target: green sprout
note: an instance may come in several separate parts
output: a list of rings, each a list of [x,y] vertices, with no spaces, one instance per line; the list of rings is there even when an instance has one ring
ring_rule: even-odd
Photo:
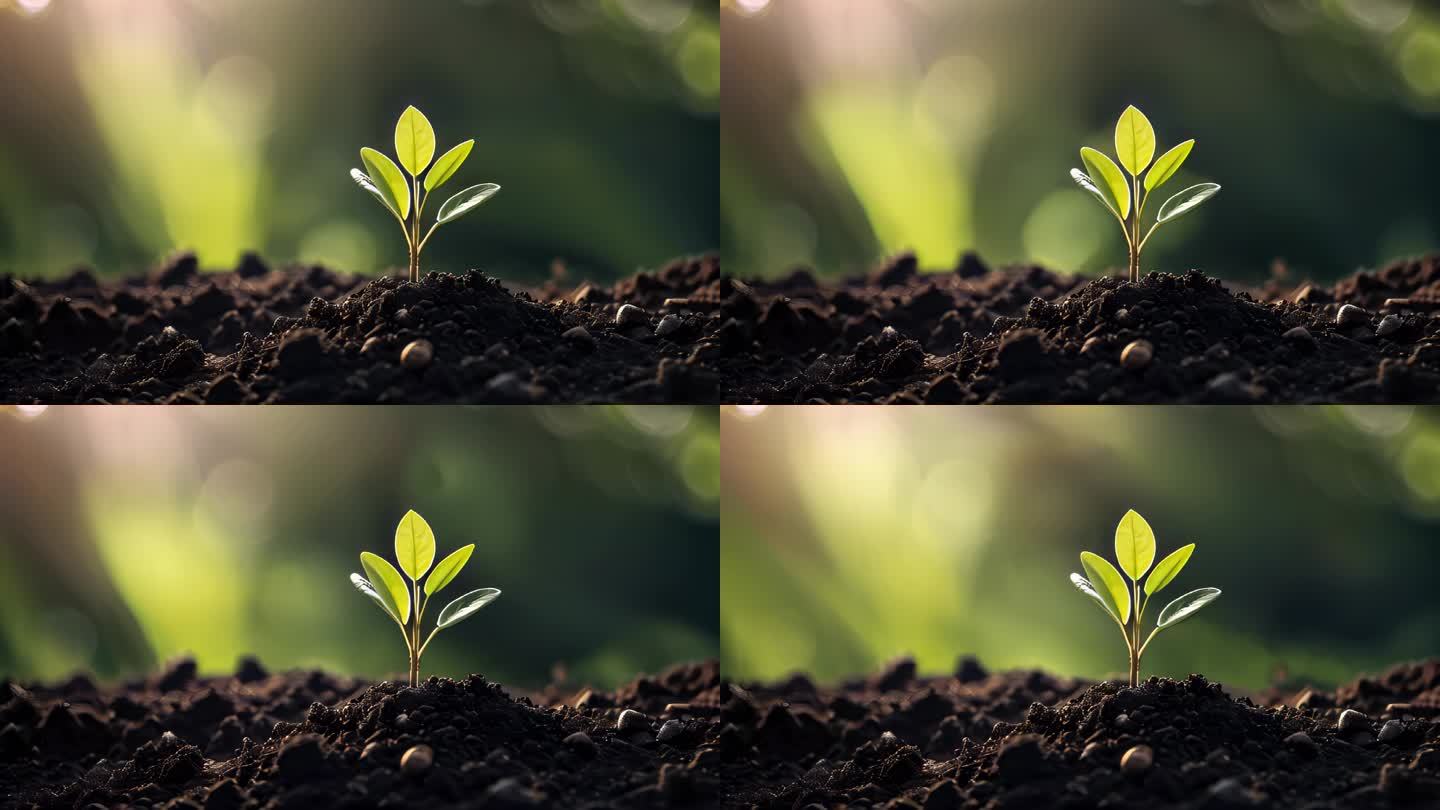
[[[1188,187],[1171,197],[1160,207],[1154,222],[1142,237],[1141,215],[1150,194],[1173,176],[1187,157],[1196,142],[1188,140],[1174,147],[1152,162],[1156,148],[1155,133],[1148,119],[1133,104],[1123,112],[1116,126],[1115,145],[1120,164],[1130,176],[1128,180],[1114,161],[1100,151],[1087,147],[1080,149],[1082,160],[1089,173],[1076,169],[1071,169],[1071,177],[1080,187],[1094,196],[1115,216],[1122,226],[1129,252],[1129,280],[1135,282],[1140,280],[1140,258],[1143,247],[1160,226],[1194,209],[1217,193],[1221,187],[1214,183],[1202,183]],[[1140,173],[1148,168],[1143,180],[1144,191],[1142,195]]]
[[[457,624],[500,596],[501,591],[493,588],[483,588],[471,591],[452,601],[441,610],[432,633],[421,642],[421,621],[430,598],[452,581],[467,562],[475,547],[472,543],[450,554],[431,569],[436,551],[436,542],[431,528],[421,516],[411,510],[400,520],[395,533],[395,554],[401,568],[410,580],[409,586],[388,560],[369,552],[361,552],[360,559],[368,578],[357,573],[349,578],[356,589],[376,602],[401,628],[409,654],[409,685],[418,686],[421,656],[431,641],[440,630]],[[422,602],[420,578],[430,572],[423,585],[424,597]]]
[[[400,165],[410,176],[408,181],[398,166],[380,151],[367,147],[361,149],[361,158],[368,172],[352,168],[351,177],[362,188],[377,198],[399,221],[405,234],[409,253],[409,281],[419,281],[419,258],[424,246],[439,226],[458,218],[499,192],[500,186],[489,182],[471,186],[454,195],[440,206],[435,223],[421,236],[421,215],[429,195],[452,177],[473,149],[474,140],[468,140],[454,147],[431,163],[436,147],[435,132],[426,118],[415,106],[408,106],[401,116],[395,128],[394,142]],[[422,195],[420,174],[429,166],[429,171],[424,175]]]
[[[1115,553],[1122,569],[1132,582],[1128,587],[1118,571],[1106,559],[1088,551],[1080,553],[1081,561],[1089,579],[1075,572],[1070,578],[1076,588],[1099,604],[1121,629],[1129,652],[1129,686],[1138,686],[1141,657],[1150,643],[1160,631],[1178,624],[1221,595],[1217,588],[1200,588],[1184,594],[1167,605],[1160,613],[1155,627],[1141,644],[1141,621],[1149,599],[1172,581],[1188,561],[1195,548],[1193,542],[1168,555],[1151,569],[1156,553],[1156,541],[1150,525],[1132,509],[1123,516],[1115,531]],[[1139,579],[1150,571],[1143,585],[1145,596],[1141,602]],[[1132,600],[1135,607],[1132,620]]]

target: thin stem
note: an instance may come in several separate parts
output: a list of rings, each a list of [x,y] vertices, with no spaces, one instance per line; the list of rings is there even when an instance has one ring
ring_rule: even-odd
[[[1131,665],[1130,674],[1130,684],[1132,688],[1138,686],[1140,662],[1140,633],[1142,608],[1140,603],[1138,583],[1132,582],[1132,603],[1135,607],[1133,618],[1133,632]]]
[[[1131,224],[1130,280],[1138,283],[1140,273],[1139,264],[1140,256],[1139,237],[1139,226],[1141,215],[1142,202],[1139,196],[1138,180],[1133,175],[1131,182],[1133,207]]]
[[[438,634],[440,627],[436,625],[420,648],[420,654],[423,655],[423,653],[432,639]]]
[[[420,242],[420,250],[423,250],[423,248],[428,241],[431,235],[437,230],[440,223],[438,221],[432,225],[424,237]]]

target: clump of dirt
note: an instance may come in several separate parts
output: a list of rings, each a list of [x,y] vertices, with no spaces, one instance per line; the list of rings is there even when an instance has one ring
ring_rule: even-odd
[[[654,272],[638,274],[609,287],[585,284],[573,290],[555,281],[538,290],[513,290],[475,270],[462,275],[431,273],[415,284],[391,276],[369,281],[316,266],[274,270],[252,254],[229,272],[201,273],[194,254],[179,254],[145,277],[101,283],[85,270],[58,281],[27,283],[0,276],[0,399],[11,402],[272,403],[588,402],[595,401],[711,403],[718,398],[718,308],[730,291],[716,257],[677,260]]]
[[[1113,277],[1085,280],[1030,266],[992,270],[971,253],[950,273],[921,273],[914,254],[892,258],[866,277],[821,284],[805,270],[774,282],[739,283],[721,311],[719,338],[725,348],[721,396],[724,401],[901,403],[1116,402],[1406,402],[1440,400],[1440,256],[1403,261],[1373,272],[1360,272],[1329,287],[1272,282],[1262,289],[1237,289],[1194,270],[1182,275],[1151,273],[1136,284]]]
[[[1133,690],[1116,683],[1085,684],[1031,672],[989,673],[969,659],[949,678],[915,678],[913,661],[901,660],[873,678],[827,689],[798,677],[780,685],[731,688],[722,711],[722,746],[742,779],[731,788],[729,803],[767,808],[880,806],[916,808],[1170,808],[1192,810],[1256,807],[1367,808],[1435,806],[1440,800],[1440,725],[1414,706],[1436,683],[1440,662],[1404,665],[1376,679],[1364,678],[1330,692],[1311,690],[1301,705],[1259,705],[1197,675],[1179,681],[1152,677]]]
[[[718,667],[715,661],[678,667],[609,692],[587,690],[578,697],[552,687],[541,695],[515,697],[477,674],[460,681],[432,677],[415,689],[391,682],[368,684],[319,672],[267,673],[252,659],[232,677],[198,678],[193,661],[180,661],[158,677],[113,688],[98,687],[82,676],[56,687],[3,685],[6,700],[0,711],[0,807],[164,806],[173,808],[436,807],[662,806],[716,803],[722,786],[710,766],[717,755]]]

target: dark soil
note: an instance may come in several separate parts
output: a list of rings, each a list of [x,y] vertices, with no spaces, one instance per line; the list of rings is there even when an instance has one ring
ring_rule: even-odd
[[[1035,267],[989,268],[975,254],[966,254],[952,272],[922,273],[913,254],[892,259],[865,277],[822,283],[803,270],[776,281],[740,283],[722,309],[722,400],[727,402],[982,403],[1033,402],[1440,402],[1440,255],[1410,260],[1354,275],[1328,288],[1276,279],[1261,289],[1244,290],[1192,271],[1184,275],[1152,273],[1135,285],[1114,277],[1085,280]],[[1136,350],[1126,365],[1121,354],[1135,340],[1149,343],[1149,362]]]
[[[181,661],[153,679],[102,689],[82,676],[56,687],[1,685],[6,702],[0,705],[0,808],[76,808],[123,806],[237,810],[241,808],[622,807],[713,806],[719,802],[717,731],[719,684],[717,662],[681,666],[610,691],[563,692],[553,688],[538,696],[515,697],[477,674],[460,681],[432,677],[415,689],[388,682],[371,685],[318,672],[267,673],[252,659],[229,677],[198,678],[192,661]],[[423,768],[420,754],[401,764],[414,746],[427,746],[433,754]]]
[[[0,275],[0,402],[112,403],[490,402],[515,403],[604,401],[714,403],[718,396],[718,304],[731,293],[715,257],[678,260],[657,271],[638,274],[610,286],[551,283],[539,290],[513,290],[475,270],[463,275],[429,274],[416,285],[392,276],[368,281],[321,267],[271,268],[252,254],[230,272],[201,273],[195,256],[181,253],[142,278],[103,283],[83,269],[61,280],[25,283]],[[428,341],[431,352],[415,351],[405,364],[401,356],[412,341]]]
[[[799,676],[781,684],[723,688],[720,742],[732,778],[727,803],[770,808],[848,807],[1017,809],[1147,808],[1199,810],[1256,807],[1305,808],[1440,808],[1440,660],[1400,666],[1378,677],[1361,679],[1332,691],[1312,690],[1257,699],[1236,698],[1198,674],[1181,681],[1151,678],[1133,690],[1112,682],[1089,684],[1036,672],[987,673],[974,659],[965,659],[952,677],[917,678],[913,661],[900,660],[873,677],[824,689]],[[1364,717],[1341,715],[1350,708]]]

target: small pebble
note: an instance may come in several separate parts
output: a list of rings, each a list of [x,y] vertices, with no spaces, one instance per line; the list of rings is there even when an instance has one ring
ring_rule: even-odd
[[[676,739],[682,735],[684,731],[684,725],[678,720],[672,719],[665,722],[661,727],[657,735],[657,741],[664,743],[668,743]]]
[[[1137,745],[1126,751],[1121,758],[1121,770],[1127,774],[1136,775],[1143,773],[1152,767],[1154,760],[1153,750],[1149,746]]]
[[[562,333],[561,337],[565,339],[588,343],[593,343],[593,336],[582,326],[576,326]]]
[[[1360,712],[1352,709],[1347,709],[1341,713],[1337,725],[1338,729],[1343,733],[1366,731],[1370,730],[1370,722],[1367,716]]]
[[[626,709],[618,716],[616,728],[619,732],[631,732],[645,730],[649,730],[649,721],[644,714],[632,709]]]
[[[377,336],[372,336],[363,343],[361,350],[361,355],[367,355],[383,347],[383,341]]]
[[[1088,743],[1080,756],[1080,761],[1086,761],[1092,758],[1103,754],[1105,746],[1098,742]]]
[[[1318,751],[1318,746],[1311,736],[1304,732],[1296,732],[1285,738],[1284,743],[1291,747],[1304,752],[1311,753]]]
[[[563,743],[567,746],[576,750],[582,753],[591,753],[595,750],[595,745],[591,737],[587,734],[583,732],[575,732],[564,738]]]
[[[655,332],[657,337],[666,337],[680,330],[683,326],[683,321],[678,315],[671,314],[663,317],[657,326]]]
[[[1336,324],[1340,326],[1349,326],[1368,323],[1369,317],[1365,311],[1359,307],[1351,304],[1346,304],[1341,307],[1338,312],[1336,318]]]
[[[616,312],[615,322],[617,326],[624,327],[645,322],[646,318],[645,312],[640,308],[632,304],[625,304]]]
[[[1238,779],[1232,777],[1222,779],[1212,784],[1207,792],[1209,796],[1226,805],[1245,806],[1252,805],[1256,802],[1253,795]]]
[[[1152,344],[1144,340],[1135,340],[1123,348],[1121,355],[1121,363],[1126,369],[1134,371],[1142,370],[1152,362],[1154,350]]]
[[[373,741],[365,746],[360,756],[360,761],[368,761],[380,754],[383,753],[383,747],[379,742]]]
[[[1384,723],[1378,735],[1379,741],[1383,743],[1391,743],[1400,737],[1404,731],[1403,725],[1401,721],[1392,719]]]
[[[414,371],[422,370],[431,364],[434,354],[433,346],[429,341],[421,339],[413,341],[405,346],[401,353],[401,363],[404,368]]]
[[[423,775],[433,764],[434,755],[433,749],[425,745],[417,745],[404,752],[401,759],[401,770],[406,776],[417,777]]]
[[[1397,315],[1392,314],[1384,317],[1376,328],[1376,335],[1382,337],[1386,337],[1399,331],[1403,326],[1403,320]]]
[[[1314,338],[1311,332],[1303,326],[1297,326],[1288,330],[1281,335],[1283,339],[1313,343]]]
[[[1097,336],[1087,339],[1082,346],[1081,351],[1081,355],[1088,355],[1098,350],[1103,349],[1104,343],[1102,339]]]

